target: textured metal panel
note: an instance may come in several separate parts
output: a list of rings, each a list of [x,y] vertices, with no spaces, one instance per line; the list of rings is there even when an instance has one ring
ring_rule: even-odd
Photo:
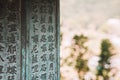
[[[20,31],[20,10],[19,12],[20,7],[19,4],[20,6],[20,1],[18,0],[0,0],[0,80],[20,80],[20,74],[21,70],[20,72],[21,66],[21,57],[20,59],[21,51],[20,53],[21,46],[20,39],[21,41],[20,34],[21,34]]]
[[[0,0],[0,80],[59,80],[59,54],[59,42],[60,38],[59,33],[60,33],[59,24],[59,5],[58,0]]]
[[[58,48],[59,42],[58,38],[59,36],[59,29],[57,23],[57,4],[57,0],[28,0],[27,5],[27,43],[27,53],[26,72],[26,79],[29,80],[59,80],[59,68],[58,70],[59,62],[59,52]]]

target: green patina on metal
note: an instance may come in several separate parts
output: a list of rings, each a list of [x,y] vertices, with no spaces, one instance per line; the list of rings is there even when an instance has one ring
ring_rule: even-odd
[[[20,30],[21,32],[20,19],[20,0],[8,1],[10,0],[0,0],[0,59],[1,57],[0,62],[0,80],[21,80],[20,78],[21,60],[21,50],[20,52],[21,48],[21,39],[20,34],[21,34]]]
[[[29,80],[58,80],[58,64],[59,66],[58,59],[59,54],[58,51],[58,40],[57,40],[59,35],[57,29],[58,31],[57,21],[56,19],[57,15],[56,11],[57,5],[57,1],[55,0],[31,0],[26,4],[28,4],[27,9],[27,30],[29,35],[27,35],[27,39],[28,43],[27,48],[27,62],[26,64],[30,66],[26,66],[26,71],[27,73],[26,78]]]
[[[60,39],[59,14],[59,1],[57,0],[3,0],[5,1],[0,1],[0,49],[0,80],[60,80],[59,70],[60,66],[59,62],[60,62],[59,56],[60,48]]]

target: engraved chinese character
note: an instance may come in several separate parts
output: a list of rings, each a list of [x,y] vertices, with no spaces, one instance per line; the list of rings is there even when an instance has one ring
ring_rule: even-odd
[[[42,35],[40,41],[42,42],[46,42],[47,38],[46,40],[46,35]]]
[[[52,23],[52,16],[48,16],[48,23]]]
[[[8,17],[7,18],[8,21],[15,22],[17,18],[17,14],[15,13],[9,13]]]
[[[4,47],[0,44],[0,51],[3,52],[4,51]]]
[[[0,19],[4,19],[6,15],[7,11],[6,10],[5,3],[4,5],[1,1],[0,4]]]
[[[41,80],[46,80],[47,75],[46,74],[46,73],[42,74],[41,75]]]
[[[37,53],[38,53],[37,45],[34,45],[32,50],[31,53],[34,53],[32,52]]]
[[[12,25],[8,25],[9,31],[10,32],[18,31],[17,30],[17,25],[15,24],[10,24]]]
[[[0,76],[0,80],[4,77]]]
[[[38,35],[35,35],[32,37],[33,41],[33,42],[38,43]]]
[[[49,61],[53,61],[54,59],[54,54],[50,53],[52,54],[49,54]]]
[[[48,42],[54,42],[54,38],[53,35],[49,35],[48,38]]]
[[[41,46],[42,52],[46,52],[47,50],[47,46],[48,45],[44,44]]]
[[[10,12],[19,11],[19,2],[16,1],[12,1],[8,3],[10,4],[7,5],[7,8]],[[13,16],[12,15],[12,17],[13,17]]]
[[[50,70],[53,70],[53,65],[54,67],[53,63],[50,63]]]
[[[38,59],[37,57],[39,56],[37,54],[36,55],[32,55],[32,63],[34,63],[38,62],[37,58]]]
[[[1,22],[0,24],[0,32],[4,31],[3,30],[3,27]]]
[[[51,15],[53,12],[53,7],[51,6],[49,6],[48,13]]]
[[[40,23],[45,23],[46,19],[46,15],[42,15],[40,18]]]
[[[3,73],[3,67],[4,66],[0,65],[0,74]]]
[[[39,77],[37,75],[33,75],[32,78],[32,80],[39,80]]]
[[[9,45],[8,48],[7,52],[11,54],[15,54],[16,50],[16,46],[15,45],[13,46],[14,45]]]
[[[0,42],[3,42],[3,37],[1,33],[0,34]]]
[[[15,80],[15,76],[8,76],[8,80]]]
[[[34,23],[33,25],[33,31],[34,33],[38,30],[35,25]]]
[[[38,7],[39,1],[40,0],[31,0],[32,6],[31,4],[32,8],[33,9]],[[33,7],[34,7],[35,8],[33,8]]]
[[[0,54],[0,61],[4,62],[4,60]]]
[[[47,13],[47,9],[48,10],[46,6],[40,6],[40,13]]]
[[[46,59],[47,54],[43,54],[41,57],[42,61],[45,61],[43,62],[47,61],[47,57]]]
[[[51,53],[54,49],[54,46],[53,48],[54,44],[52,43],[49,44],[49,49],[48,49]]]
[[[49,76],[49,80],[56,80],[54,78],[54,74],[52,73],[50,73]]]
[[[11,35],[7,37],[8,43],[15,43],[16,42],[16,38],[15,34],[11,33]]]
[[[33,12],[32,17],[34,23],[38,22],[38,15],[34,13]]]
[[[7,58],[10,64],[11,63],[15,63],[16,61],[16,55],[14,55],[7,57]]]
[[[32,7],[32,11],[36,13],[38,12],[37,6],[39,5],[33,3]]]
[[[46,71],[47,67],[46,68],[46,64],[42,64],[41,67],[41,71]]]
[[[38,65],[36,65],[32,67],[33,73],[36,72],[38,72]]]
[[[7,67],[7,73],[14,74],[16,74],[17,70],[16,72],[16,66],[11,66]]]
[[[46,32],[46,28],[45,27],[47,26],[43,25],[41,27],[41,32],[45,33]]]
[[[48,33],[49,32],[53,33],[53,29],[54,29],[52,25],[49,25],[48,29]]]

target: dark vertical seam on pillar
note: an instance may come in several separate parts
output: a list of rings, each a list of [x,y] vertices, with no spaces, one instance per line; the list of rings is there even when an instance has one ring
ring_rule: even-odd
[[[59,64],[55,66],[57,66],[57,79],[60,80],[60,7],[59,3],[60,5],[59,0],[56,0],[56,26],[57,32],[56,30],[57,36],[56,34],[57,42],[57,64]]]
[[[21,0],[19,0],[19,4],[20,2],[19,7],[19,12],[20,24],[20,45],[21,43],[20,50],[20,80],[22,80],[22,43],[21,45],[22,40],[21,29],[22,26],[21,21]]]
[[[26,43],[27,45],[26,40],[26,34],[27,36],[26,31],[26,27],[27,29],[26,22],[26,0],[21,0],[21,6],[20,4],[21,8],[21,61],[22,59],[21,63],[22,61],[21,66],[21,80],[26,80]]]

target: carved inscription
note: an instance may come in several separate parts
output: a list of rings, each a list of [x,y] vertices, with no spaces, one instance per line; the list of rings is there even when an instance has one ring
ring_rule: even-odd
[[[0,10],[3,10],[1,11],[0,12],[0,80],[20,80],[20,54],[21,54],[20,51],[20,26],[18,25],[20,25],[19,21],[20,23],[19,16],[19,0],[12,0],[13,1],[6,0],[2,0],[4,1],[0,1]],[[17,1],[17,3],[15,2]]]
[[[4,66],[5,58],[4,53],[5,49],[4,36],[4,26],[2,20],[0,23],[0,80],[4,79],[4,74],[5,70],[4,72],[5,64]]]
[[[57,46],[56,33],[57,35],[56,29],[57,31],[56,25],[56,21],[55,23],[56,17],[56,0],[30,0],[30,6],[28,7],[29,11],[28,10],[29,17],[28,15],[29,23],[31,25],[28,25],[29,29],[29,45],[30,45],[28,53],[29,57],[28,58],[28,64],[32,65],[27,68],[30,69],[30,70],[28,74],[29,79],[32,80],[55,80],[57,75],[56,73],[57,67],[58,66],[57,63],[58,63],[56,59],[57,57],[57,49],[56,44]],[[29,74],[30,72],[31,76]],[[32,61],[29,61],[30,60]]]
[[[20,0],[0,0],[0,80],[58,80],[58,64],[59,64],[57,59],[58,57],[57,49],[58,47],[57,38],[58,34],[57,29],[56,23],[57,25],[56,18],[56,10],[57,0],[26,0],[28,1]],[[25,14],[24,17],[20,17],[24,15],[21,14]],[[24,10],[23,8],[24,5]],[[25,19],[25,23],[24,21]]]

